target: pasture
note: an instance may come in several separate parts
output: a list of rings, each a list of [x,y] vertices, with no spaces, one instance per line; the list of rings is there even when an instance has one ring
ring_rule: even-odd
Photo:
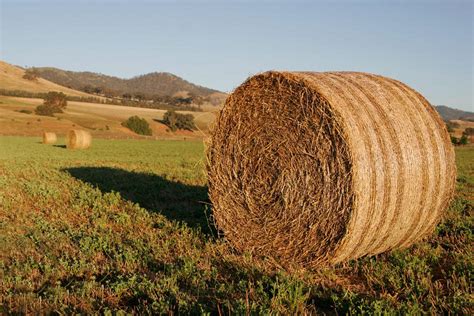
[[[249,313],[381,313],[472,313],[473,245],[474,147],[461,147],[456,149],[458,173],[456,198],[432,237],[407,249],[351,261],[334,267],[288,274],[266,258],[257,258],[233,251],[212,225],[212,211],[208,201],[205,168],[204,147],[201,141],[163,140],[116,140],[94,139],[90,150],[65,150],[62,140],[56,145],[42,145],[39,137],[0,136],[0,313],[85,313],[134,312],[141,314],[162,313],[244,314]]]
[[[0,135],[12,135],[31,136],[38,135],[45,131],[49,131],[64,135],[71,129],[83,128],[91,132],[93,137],[109,138],[114,139],[143,138],[120,124],[134,114],[146,119],[152,129],[154,138],[179,139],[187,138],[202,139],[215,117],[216,108],[211,112],[191,112],[183,111],[179,113],[193,114],[198,131],[180,131],[173,133],[168,130],[167,126],[160,122],[166,110],[162,110],[114,105],[69,101],[64,113],[57,114],[53,117],[36,115],[34,111],[37,106],[43,103],[42,99],[25,98],[0,96],[0,123],[2,127]],[[30,113],[23,112],[28,110]]]

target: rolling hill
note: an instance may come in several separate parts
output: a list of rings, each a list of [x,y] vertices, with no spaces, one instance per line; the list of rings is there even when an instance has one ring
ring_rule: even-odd
[[[443,105],[442,105],[435,106],[436,109],[443,119],[447,121],[452,120],[474,121],[474,113],[453,108]]]
[[[56,68],[48,67],[35,68],[41,77],[57,84],[79,90],[92,89],[96,89],[102,93],[114,96],[121,96],[124,94],[135,94],[139,93],[149,98],[156,96],[185,96],[189,94],[202,97],[207,97],[220,94],[224,94],[218,91],[193,84],[173,74],[164,72],[155,72],[142,75],[127,79],[120,78],[92,72],[82,72],[68,71]]]
[[[0,88],[6,90],[18,90],[36,93],[43,93],[51,91],[58,91],[70,96],[87,97],[92,97],[93,95],[65,87],[42,78],[38,78],[35,80],[24,79],[25,69],[0,61]]]

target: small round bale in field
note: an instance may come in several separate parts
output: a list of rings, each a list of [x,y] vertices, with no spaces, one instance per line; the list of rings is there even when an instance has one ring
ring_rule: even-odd
[[[53,144],[57,142],[57,137],[55,133],[51,132],[43,132],[43,138],[42,143],[45,144]]]
[[[70,130],[67,135],[67,148],[72,149],[86,149],[90,147],[91,143],[91,135],[89,132],[82,130]]]
[[[274,258],[285,267],[304,266],[313,268],[408,246],[430,234],[438,223],[453,194],[456,174],[453,149],[444,123],[426,99],[409,87],[398,81],[372,74],[351,72],[271,72],[257,75],[247,80],[228,97],[212,131],[207,150],[209,189],[216,225],[237,249]]]

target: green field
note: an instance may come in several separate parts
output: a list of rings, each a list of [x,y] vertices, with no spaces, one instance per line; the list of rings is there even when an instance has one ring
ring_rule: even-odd
[[[431,238],[408,249],[357,260],[316,271],[302,271],[291,274],[278,270],[269,260],[235,252],[216,232],[210,222],[211,207],[207,198],[204,147],[199,141],[94,140],[92,148],[82,151],[66,150],[61,142],[55,146],[39,144],[40,139],[31,137],[0,137],[0,313],[105,313],[120,311],[142,314],[177,313],[185,314],[308,313],[433,313],[472,314],[474,310],[473,276],[473,247],[474,147],[457,148],[458,181],[456,197],[444,220]]]

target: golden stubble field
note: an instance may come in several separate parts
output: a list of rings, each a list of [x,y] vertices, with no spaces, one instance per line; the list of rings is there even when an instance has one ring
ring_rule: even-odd
[[[218,107],[214,111],[198,112],[188,112],[184,111],[179,113],[188,113],[194,116],[198,130],[193,132],[187,131],[170,132],[165,125],[159,122],[166,111],[162,110],[133,107],[69,101],[66,111],[53,117],[34,115],[35,107],[42,103],[43,99],[37,99],[0,96],[0,123],[2,127],[0,131],[0,135],[39,136],[44,131],[54,132],[61,136],[66,134],[69,129],[80,128],[90,131],[94,137],[107,138],[144,138],[121,126],[121,123],[131,116],[137,115],[147,120],[153,132],[152,138],[168,139],[201,138],[205,137],[209,128],[215,117]],[[32,113],[23,113],[30,110]]]

